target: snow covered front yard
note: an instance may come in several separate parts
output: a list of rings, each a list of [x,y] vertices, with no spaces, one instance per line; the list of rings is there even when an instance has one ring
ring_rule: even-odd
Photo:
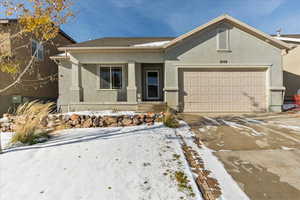
[[[157,123],[152,126],[143,125],[141,126],[106,128],[76,129],[60,131],[56,136],[47,142],[30,146],[17,147],[4,149],[4,153],[0,155],[0,199],[18,200],[22,199],[39,200],[67,199],[74,200],[92,200],[96,199],[111,200],[184,200],[202,199],[186,162],[174,130]],[[178,182],[175,177],[176,172],[183,172],[189,181],[186,189],[178,186]],[[8,142],[11,134],[7,133],[1,133],[2,145]]]

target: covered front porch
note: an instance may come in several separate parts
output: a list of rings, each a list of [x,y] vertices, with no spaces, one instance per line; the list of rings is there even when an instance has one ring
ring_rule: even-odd
[[[70,67],[71,73],[61,74],[62,78],[71,75],[72,84],[70,88],[71,93],[70,100],[67,104],[59,101],[59,106],[62,111],[100,110],[126,110],[149,111],[163,111],[166,107],[166,102],[164,96],[164,63],[149,63],[129,62],[122,64],[115,63],[95,64],[74,63]]]
[[[137,102],[136,111],[162,111],[166,109],[166,103],[164,100],[164,63],[128,63],[128,75],[127,98],[127,102]]]

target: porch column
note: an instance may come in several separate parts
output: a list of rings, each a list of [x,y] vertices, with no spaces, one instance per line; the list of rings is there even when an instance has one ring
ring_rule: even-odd
[[[179,110],[179,96],[178,77],[178,68],[170,62],[166,61],[165,64],[165,72],[164,70],[165,76],[165,86],[164,91],[165,97],[165,101],[168,105],[168,106],[172,108],[172,109]]]
[[[128,65],[128,78],[127,95],[127,101],[131,103],[136,103],[137,101],[137,94],[136,77],[136,63],[134,62],[129,62]]]
[[[81,67],[79,61],[75,60],[76,59],[71,59],[72,67],[72,74],[71,72],[72,77],[72,81],[70,91],[71,89],[71,96],[72,102],[80,102],[82,100],[81,95],[82,97],[81,77]]]

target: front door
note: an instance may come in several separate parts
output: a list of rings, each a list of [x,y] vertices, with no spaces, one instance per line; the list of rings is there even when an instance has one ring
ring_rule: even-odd
[[[160,91],[159,93],[160,83],[159,70],[147,70],[146,73],[146,96],[148,100],[159,100],[160,98]]]

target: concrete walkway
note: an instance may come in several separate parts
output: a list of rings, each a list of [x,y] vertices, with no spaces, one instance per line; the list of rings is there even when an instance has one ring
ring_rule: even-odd
[[[249,197],[255,200],[300,200],[300,114],[274,114],[252,115],[247,115],[233,116],[235,115],[212,116],[190,115],[186,114],[181,116],[191,127],[201,140],[207,147],[216,151],[214,154],[221,160],[226,169]]]

